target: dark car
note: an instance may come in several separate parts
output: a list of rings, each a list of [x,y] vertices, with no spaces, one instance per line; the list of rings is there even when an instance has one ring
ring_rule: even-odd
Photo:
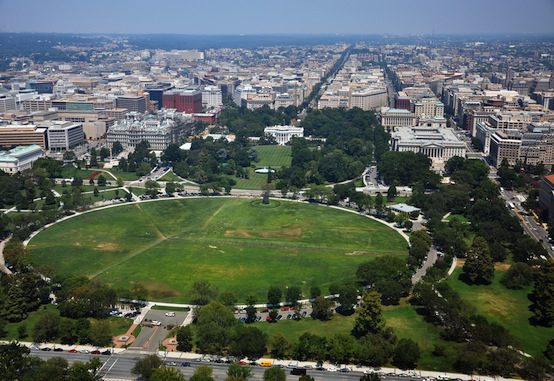
[[[181,367],[190,367],[191,365],[191,363],[189,362],[181,362]]]
[[[106,350],[100,353],[103,355],[110,355],[112,354],[110,350]]]
[[[48,347],[43,347],[45,348],[40,348],[41,351],[51,351],[52,349]]]
[[[89,353],[93,354],[100,354],[102,353],[98,350],[94,350]]]
[[[292,369],[290,373],[292,375],[297,375],[299,376],[306,375],[307,370],[304,368],[300,368],[296,367]]]
[[[53,351],[59,352],[63,352],[63,349],[61,348],[54,348]]]

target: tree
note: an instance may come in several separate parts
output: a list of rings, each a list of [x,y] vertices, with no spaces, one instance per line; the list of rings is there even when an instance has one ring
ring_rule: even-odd
[[[265,334],[257,328],[252,326],[237,325],[234,331],[229,351],[232,355],[240,357],[257,358],[261,357],[266,351],[266,344],[267,340]]]
[[[306,374],[304,375],[302,375],[299,379],[299,381],[314,381],[316,380],[312,377]]]
[[[177,184],[173,182],[167,182],[165,187],[165,191],[167,194],[171,194],[175,193],[175,192],[177,188]]]
[[[185,381],[185,377],[182,375],[178,369],[170,367],[163,367],[154,369],[153,370],[150,377],[147,381]]]
[[[340,305],[340,312],[344,314],[345,313],[349,313],[353,311],[353,307],[357,302],[358,292],[356,286],[352,284],[345,284],[340,286],[339,291],[339,295],[337,300]]]
[[[384,327],[384,323],[382,315],[382,310],[380,300],[380,294],[372,291],[364,295],[362,299],[362,304],[352,332],[355,337],[362,337],[370,333],[379,333]]]
[[[525,263],[517,262],[512,265],[504,274],[500,282],[507,288],[512,289],[522,289],[532,284],[533,280],[533,271],[531,267]]]
[[[110,153],[109,149],[105,148],[107,147],[102,147],[99,152],[99,154],[101,161],[105,161],[105,159],[109,157]]]
[[[283,359],[288,357],[292,348],[290,343],[282,333],[276,333],[270,340],[271,354],[274,358],[279,359]]]
[[[211,302],[208,304],[200,307],[196,313],[197,320],[196,325],[196,344],[200,352],[214,354],[222,353],[225,348],[230,344],[232,337],[233,329],[238,323],[234,316],[233,312],[227,307],[218,302]]]
[[[99,191],[97,187],[94,187],[93,194],[94,197],[99,197]]]
[[[302,295],[301,294],[301,288],[297,286],[291,286],[287,288],[286,295],[286,301],[292,305],[292,306],[296,306]]]
[[[148,380],[151,376],[154,369],[158,369],[163,365],[163,361],[156,355],[152,354],[142,358],[138,360],[133,368],[132,367],[131,373],[134,375],[140,375],[143,379]]]
[[[263,380],[266,381],[285,381],[286,379],[286,374],[284,370],[280,368],[276,367],[272,367],[264,371]]]
[[[490,256],[488,243],[483,237],[476,237],[473,242],[468,252],[466,260],[463,267],[463,278],[467,283],[474,284],[490,284],[494,275],[494,263],[491,256]]]
[[[238,363],[234,363],[229,365],[227,372],[227,381],[246,381],[248,378],[252,376],[252,369],[248,366],[242,366]]]
[[[257,310],[254,305],[255,304],[255,300],[253,296],[249,296],[247,299],[247,307],[245,308],[246,312],[246,323],[253,323],[256,321],[257,315]]]
[[[149,180],[145,182],[146,193],[149,195],[153,197],[156,197],[158,193],[158,189],[160,188],[160,184],[153,180]]]
[[[312,312],[311,314],[312,318],[321,320],[323,321],[331,319],[333,313],[331,309],[334,305],[334,302],[321,296],[317,296],[312,303]]]
[[[192,304],[202,305],[206,305],[212,300],[216,299],[218,292],[216,288],[211,285],[208,281],[197,281],[193,283],[190,292],[191,300]]]
[[[205,366],[201,366],[197,368],[196,368],[193,374],[189,380],[190,381],[214,381],[213,375],[212,377],[213,372],[212,368]]]
[[[549,259],[540,266],[535,276],[533,290],[530,296],[532,302],[531,309],[533,313],[531,319],[533,323],[545,326],[550,328],[554,323],[554,259]]]
[[[419,347],[417,343],[410,339],[401,339],[398,343],[395,349],[393,357],[393,364],[399,368],[404,370],[408,369],[412,369],[416,368],[420,355],[420,351]]]
[[[176,337],[177,343],[177,350],[185,352],[189,352],[192,351],[193,345],[193,334],[192,330],[190,326],[182,326],[177,329]]]
[[[268,291],[267,295],[268,301],[268,305],[278,305],[281,301],[282,296],[282,292],[280,288],[276,286],[271,286]]]
[[[107,181],[105,177],[103,175],[99,175],[97,179],[97,182],[98,186],[102,187],[106,186]]]
[[[393,201],[397,195],[397,190],[395,186],[394,185],[390,185],[387,191],[387,200],[389,201]]]
[[[322,361],[325,359],[327,352],[327,341],[325,337],[323,337],[308,333],[303,333],[299,338],[295,351],[295,358],[302,361],[309,360]]]
[[[60,320],[60,316],[56,313],[51,311],[46,311],[38,320],[34,326],[32,332],[32,337],[35,342],[44,342],[49,341],[58,337],[59,333]]]
[[[15,342],[10,342],[12,343],[0,345],[0,376],[2,380],[18,380],[23,379],[19,376],[34,368],[35,363],[32,357],[29,356],[30,351],[27,347],[21,346]]]
[[[316,286],[312,286],[310,289],[310,297],[311,299],[315,299],[317,297],[321,295],[321,290],[320,288]]]
[[[117,141],[113,143],[111,150],[112,150],[112,154],[115,156],[122,152],[123,151],[123,147],[121,143],[118,141]]]

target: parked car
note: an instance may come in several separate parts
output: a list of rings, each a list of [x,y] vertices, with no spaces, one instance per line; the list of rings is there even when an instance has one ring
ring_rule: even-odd
[[[74,348],[67,351],[69,353],[77,353],[78,351],[78,350]]]
[[[61,348],[53,348],[53,351],[58,352],[63,352],[63,349]]]
[[[191,363],[189,362],[181,362],[181,367],[190,367],[191,365]]]
[[[175,312],[166,312],[165,315],[167,317],[175,317]]]

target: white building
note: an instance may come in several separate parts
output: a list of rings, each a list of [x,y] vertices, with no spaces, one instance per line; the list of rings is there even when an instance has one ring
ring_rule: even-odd
[[[381,125],[384,127],[397,127],[412,126],[416,126],[416,115],[408,110],[402,109],[388,108],[381,111]]]
[[[50,150],[57,151],[68,150],[84,142],[84,133],[82,124],[69,122],[55,121],[48,124],[48,146]]]
[[[36,145],[31,145],[27,146],[18,146],[8,151],[0,151],[0,170],[10,174],[16,173],[32,167],[32,163],[39,158],[44,156],[44,152],[40,146]]]
[[[304,131],[303,127],[283,126],[271,126],[264,129],[264,134],[273,136],[279,145],[284,145],[290,142],[293,137],[303,137]]]
[[[0,94],[0,113],[4,113],[4,112],[17,110],[16,103],[16,101],[14,97],[9,95]]]
[[[447,128],[411,127],[398,127],[391,133],[392,150],[402,152],[409,151],[417,153],[421,153],[429,157],[432,161],[433,168],[437,170],[441,170],[448,159],[455,156],[465,157],[466,151],[466,144],[458,139],[451,129]]]
[[[351,97],[351,108],[357,107],[365,111],[375,110],[388,105],[388,99],[387,92],[385,88],[377,89],[372,89],[370,88],[368,89],[353,91]]]
[[[216,86],[206,86],[202,91],[202,105],[205,110],[213,109],[216,108],[220,108],[222,105],[222,93],[220,88]]]
[[[173,142],[175,123],[172,119],[162,119],[152,116],[143,118],[139,115],[130,113],[127,119],[119,121],[108,129],[107,136],[107,142],[110,147],[118,140],[125,149],[133,149],[142,141],[148,141],[152,150],[161,151],[165,150],[169,144]]]
[[[444,118],[444,104],[435,98],[423,98],[414,103],[414,112],[417,117],[425,119],[428,118]]]

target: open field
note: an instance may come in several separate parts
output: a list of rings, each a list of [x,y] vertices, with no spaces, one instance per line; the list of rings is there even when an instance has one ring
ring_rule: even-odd
[[[23,321],[15,323],[7,323],[4,328],[7,334],[2,339],[11,340],[15,340],[32,341],[32,330],[35,325],[42,316],[48,313],[54,313],[59,315],[58,309],[53,305],[44,305],[37,310],[29,313],[29,316]],[[110,331],[110,335],[113,336],[124,333],[129,328],[132,323],[132,319],[120,317],[109,317],[103,320],[109,322]],[[28,336],[23,338],[19,337],[18,333],[18,329],[20,326],[24,326]],[[98,319],[89,318],[88,320],[93,324]],[[59,342],[57,339],[52,342]]]
[[[504,287],[500,282],[504,272],[496,270],[494,281],[489,285],[468,285],[458,279],[462,269],[458,269],[448,278],[448,283],[459,293],[463,300],[474,308],[477,313],[485,317],[490,321],[495,322],[505,327],[520,343],[524,351],[532,355],[537,355],[545,350],[548,341],[554,337],[554,328],[537,327],[530,324],[528,320],[531,315],[529,309],[530,302],[527,296],[531,291],[531,287],[521,290],[511,290]]]
[[[306,294],[311,286],[320,286],[324,291],[332,282],[354,280],[356,267],[361,263],[382,255],[406,255],[407,243],[394,230],[367,218],[327,207],[293,202],[272,200],[271,205],[262,205],[260,200],[223,198],[201,198],[203,199],[170,200],[129,205],[88,213],[57,224],[36,236],[28,245],[32,262],[39,267],[48,267],[60,275],[80,274],[101,280],[121,289],[126,289],[139,282],[149,291],[149,298],[156,300],[185,302],[189,300],[188,290],[195,281],[207,280],[220,289],[233,291],[241,302],[250,294],[263,301],[269,286],[274,285],[284,288],[291,285],[301,286]]]
[[[240,189],[261,189],[267,181],[267,175],[263,174],[255,173],[255,169],[265,167],[270,167],[277,170],[285,166],[290,166],[292,158],[291,153],[291,147],[289,146],[265,145],[267,146],[256,146],[253,148],[257,151],[258,157],[258,161],[253,164],[255,168],[248,168],[249,174],[249,179],[242,179],[234,177],[233,178],[237,183],[233,188]]]
[[[451,359],[444,357],[438,357],[431,355],[436,344],[443,344],[446,348],[456,346],[456,343],[449,343],[442,340],[436,327],[429,323],[425,322],[423,318],[417,314],[412,306],[403,302],[398,306],[388,306],[383,308],[383,315],[386,321],[386,325],[392,329],[398,338],[410,338],[419,344],[422,354],[419,364],[420,368],[440,371],[451,369]],[[292,343],[296,343],[302,334],[309,333],[330,338],[338,334],[350,334],[356,318],[356,314],[349,316],[343,316],[336,313],[331,320],[327,321],[316,320],[309,317],[298,321],[290,320],[283,320],[276,323],[259,322],[254,325],[269,336],[281,333]]]

